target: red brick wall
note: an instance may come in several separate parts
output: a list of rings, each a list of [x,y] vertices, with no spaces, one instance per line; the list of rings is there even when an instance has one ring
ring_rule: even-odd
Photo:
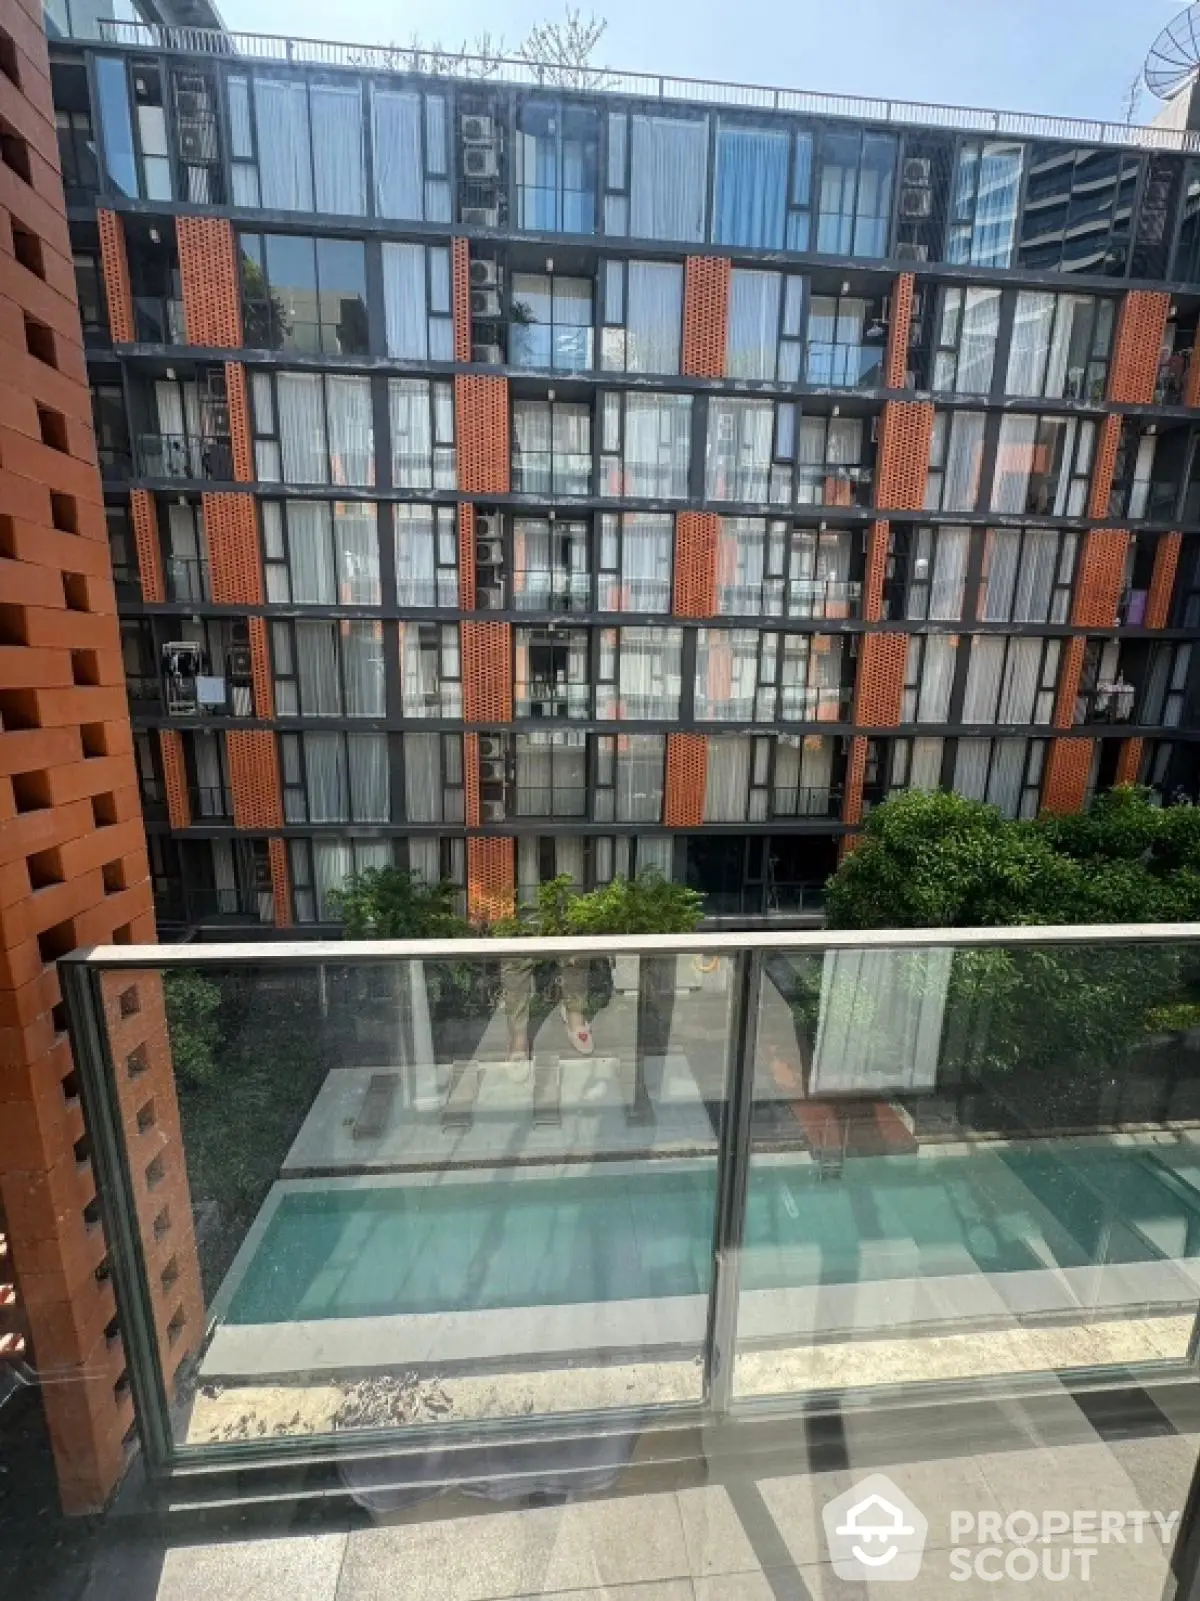
[[[166,596],[155,502],[151,493],[145,489],[135,488],[130,491],[130,510],[138,562],[143,601],[152,603],[165,601]]]
[[[480,759],[478,733],[465,733],[464,738],[464,809],[465,823],[468,828],[479,827],[481,822]]]
[[[1140,737],[1123,741],[1119,754],[1114,782],[1118,785],[1136,784],[1138,778],[1143,750],[1143,741]]]
[[[885,521],[877,521],[872,524],[868,537],[863,592],[862,614],[865,621],[880,621],[883,616],[883,594],[890,540],[890,524]]]
[[[286,845],[282,838],[275,836],[268,841],[268,856],[274,907],[274,923],[277,928],[290,928],[293,923],[291,908],[291,888]]]
[[[454,355],[455,361],[470,362],[472,353],[472,330],[470,308],[470,261],[469,242],[464,238],[455,238],[452,242],[452,300]]]
[[[1072,620],[1075,627],[1110,629],[1116,626],[1118,606],[1122,588],[1130,534],[1123,530],[1091,530],[1085,537],[1079,563]]]
[[[695,512],[680,512],[676,518],[675,563],[673,597],[674,615],[697,618],[714,616],[716,612],[716,569],[719,534],[719,518],[714,514]]]
[[[669,733],[667,741],[664,805],[664,821],[667,827],[686,828],[699,826],[703,820],[707,765],[707,743],[704,735],[688,733]]]
[[[1119,316],[1115,343],[1109,371],[1108,397],[1113,403],[1148,404],[1153,402],[1159,361],[1171,298],[1166,292],[1134,290],[1126,293]]]
[[[925,500],[934,414],[931,403],[888,401],[882,409],[876,470],[876,505],[882,509],[922,510]]]
[[[890,318],[884,379],[886,387],[893,389],[904,389],[907,385],[908,356],[914,295],[915,279],[912,273],[905,272],[898,275],[891,295]]]
[[[889,631],[867,633],[863,637],[857,679],[855,722],[864,727],[895,727],[900,721],[908,641],[907,634]]]
[[[475,921],[492,922],[512,913],[515,899],[515,842],[511,837],[489,836],[472,836],[467,839],[467,903],[468,917]]]
[[[1042,809],[1055,814],[1065,814],[1080,811],[1084,804],[1094,742],[1086,738],[1060,738],[1052,741],[1043,782]]]
[[[283,828],[283,810],[275,738],[271,731],[239,729],[226,732],[226,743],[230,783],[234,807],[235,828],[260,831]]]
[[[254,496],[236,493],[206,493],[201,496],[205,530],[208,544],[211,591],[214,603],[257,605],[263,602],[262,568]]]
[[[232,225],[227,219],[182,216],[177,219],[176,230],[187,340],[193,345],[218,348],[239,348],[244,344],[236,248]]]
[[[455,380],[458,486],[465,494],[508,494],[510,473],[509,399],[507,379],[495,376],[458,375]]]
[[[683,334],[681,370],[684,375],[712,378],[724,377],[727,336],[728,302],[731,278],[731,261],[724,257],[688,256],[685,267]]]
[[[474,504],[464,501],[458,507],[459,593],[459,607],[465,611],[474,611],[476,602],[476,514]]]
[[[268,720],[274,718],[273,680],[270,655],[268,649],[266,620],[261,615],[248,618],[248,628],[250,641],[254,713],[257,718]]]
[[[1116,414],[1110,414],[1103,419],[1097,443],[1086,515],[1093,518],[1102,519],[1107,518],[1117,452],[1121,429],[1121,418]]]
[[[1083,636],[1075,635],[1066,641],[1061,657],[1058,688],[1055,701],[1054,728],[1065,729],[1073,727],[1076,700],[1079,693],[1086,642]]]
[[[465,722],[511,722],[513,713],[512,632],[509,623],[465,621],[460,624],[462,661],[463,713]]]
[[[106,209],[99,209],[97,215],[102,271],[111,337],[114,343],[132,343],[135,338],[135,322],[123,224],[118,214]]]
[[[1158,629],[1165,628],[1169,620],[1171,603],[1182,542],[1182,535],[1178,532],[1172,532],[1160,537],[1157,544],[1145,612],[1145,627]]]
[[[867,754],[867,739],[856,735],[850,742],[850,750],[847,763],[842,815],[842,821],[853,826],[862,821],[865,774]]]
[[[244,367],[240,363],[226,362],[225,367],[226,389],[230,424],[232,461],[234,480],[240,483],[252,483],[256,480],[249,405]]]
[[[160,755],[169,822],[172,829],[185,829],[191,826],[190,804],[185,759],[181,732],[171,729],[159,729]]]

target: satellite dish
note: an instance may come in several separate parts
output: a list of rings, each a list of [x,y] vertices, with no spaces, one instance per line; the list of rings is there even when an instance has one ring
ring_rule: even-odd
[[[1146,85],[1153,94],[1164,101],[1172,100],[1195,77],[1200,66],[1200,0],[1196,1],[1163,29],[1151,47],[1145,63],[1144,74]]]

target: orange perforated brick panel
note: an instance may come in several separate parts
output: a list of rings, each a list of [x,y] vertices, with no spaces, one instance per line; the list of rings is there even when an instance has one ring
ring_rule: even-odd
[[[274,734],[269,730],[228,730],[226,737],[229,774],[234,806],[234,824],[239,829],[266,830],[283,827],[283,810]]]
[[[273,683],[267,635],[267,622],[260,616],[248,618],[248,628],[250,643],[253,698],[255,717],[262,719],[274,718]]]
[[[239,348],[244,344],[236,250],[232,224],[226,218],[181,216],[175,221],[187,341],[194,345],[218,348]]]
[[[506,836],[470,836],[467,840],[467,916],[473,921],[489,923],[512,914],[515,898],[515,840]]]
[[[1194,344],[1188,363],[1183,399],[1183,405],[1193,409],[1200,408],[1200,349]]]
[[[475,611],[476,593],[476,526],[474,505],[464,501],[458,509],[459,566],[459,604],[462,611]]]
[[[97,214],[102,270],[111,336],[114,343],[132,343],[136,338],[131,287],[123,224],[119,215],[110,210],[100,209]]]
[[[1060,738],[1052,741],[1047,761],[1042,793],[1042,810],[1054,814],[1066,814],[1080,811],[1084,804],[1092,758],[1094,741],[1086,738]]]
[[[159,729],[160,752],[169,821],[172,829],[187,829],[191,823],[190,804],[188,788],[186,766],[181,733],[173,729]]]
[[[686,733],[669,733],[667,741],[664,806],[664,820],[667,827],[682,828],[699,827],[703,821],[707,768],[707,741],[705,735]]]
[[[1161,629],[1168,625],[1177,569],[1182,546],[1182,534],[1176,531],[1163,535],[1158,539],[1144,616],[1144,625],[1148,628]]]
[[[226,390],[229,417],[234,481],[241,483],[255,482],[255,473],[249,405],[244,367],[240,363],[226,362],[225,367]]]
[[[1103,519],[1108,516],[1113,477],[1121,429],[1121,421],[1119,415],[1111,414],[1104,418],[1101,427],[1094,460],[1087,512],[1088,517]]]
[[[855,722],[864,727],[895,727],[900,721],[909,636],[903,633],[882,631],[866,633],[863,637],[857,678]]]
[[[1152,404],[1154,397],[1158,371],[1171,296],[1161,291],[1131,290],[1127,293],[1121,308],[1109,374],[1108,397],[1113,403]]]
[[[470,306],[470,259],[469,242],[464,238],[455,238],[452,242],[452,299],[454,356],[456,361],[470,362],[472,350],[472,330]]]
[[[866,553],[862,617],[867,621],[880,621],[883,616],[883,596],[890,542],[890,524],[885,521],[877,521],[872,524],[869,534]]]
[[[718,517],[714,514],[696,512],[680,512],[676,518],[675,561],[673,607],[675,615],[700,618],[713,616],[716,612],[716,567],[720,526]]]
[[[468,494],[504,494],[509,492],[510,470],[510,447],[508,381],[503,377],[487,375],[457,375],[455,381],[458,488]]]
[[[1143,741],[1140,737],[1123,741],[1118,757],[1114,781],[1118,785],[1137,784],[1141,763],[1143,750]]]
[[[237,493],[206,493],[201,496],[204,523],[208,546],[212,599],[215,603],[257,605],[263,602],[263,582],[255,501],[253,496]]]
[[[888,401],[882,407],[876,474],[876,504],[882,509],[922,510],[925,501],[934,415],[934,409],[931,403]]]
[[[1091,530],[1085,538],[1076,581],[1072,623],[1077,627],[1110,629],[1116,626],[1118,606],[1122,589],[1130,535],[1125,530]]]
[[[862,821],[864,788],[867,754],[867,739],[857,736],[851,739],[845,779],[842,821],[852,826]]]
[[[290,876],[285,841],[275,835],[268,842],[268,857],[274,908],[274,923],[277,928],[288,928],[292,925]]]
[[[480,764],[479,735],[467,732],[464,736],[464,793],[465,823],[468,828],[481,826]]]
[[[891,295],[890,320],[885,368],[885,386],[897,390],[907,387],[908,357],[915,283],[914,274],[905,272],[898,275]]]
[[[727,339],[728,306],[732,266],[728,258],[689,255],[685,265],[684,312],[681,369],[684,375],[712,378],[724,377]]]
[[[464,721],[471,723],[508,722],[512,720],[513,691],[511,626],[507,623],[464,620],[460,625]]]
[[[143,601],[155,603],[166,601],[155,501],[152,494],[145,489],[135,488],[130,493],[130,506]]]
[[[1077,699],[1079,694],[1086,642],[1083,636],[1075,635],[1065,642],[1061,658],[1058,687],[1055,700],[1054,727],[1061,729],[1069,728],[1073,725]]]

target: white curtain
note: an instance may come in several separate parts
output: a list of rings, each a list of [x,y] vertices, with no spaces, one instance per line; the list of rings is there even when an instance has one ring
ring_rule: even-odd
[[[422,244],[385,242],[382,246],[382,261],[387,349],[390,357],[425,360],[429,356],[425,248]]]
[[[940,787],[944,742],[941,737],[914,737],[909,743],[909,766],[908,783],[911,788],[927,791],[935,791]]]
[[[339,733],[307,733],[303,735],[306,773],[309,820],[314,823],[345,822],[350,819],[343,736]]]
[[[956,749],[953,788],[957,793],[970,800],[983,801],[986,797],[988,766],[992,741],[985,738],[959,738]]]
[[[707,182],[708,120],[634,115],[632,119],[629,233],[635,238],[696,242],[703,240]]]
[[[1004,724],[1026,724],[1035,720],[1034,712],[1042,659],[1042,640],[1013,638],[1009,642],[1003,685],[997,712],[997,722]]]
[[[393,507],[397,598],[400,606],[435,607],[438,602],[436,559],[436,544],[435,511],[433,506],[417,504],[398,504]]]
[[[1050,617],[1054,597],[1054,586],[1060,558],[1059,534],[1052,529],[1026,529],[1024,548],[1013,603],[1012,620],[1019,622],[1042,622],[1065,619]]]
[[[775,272],[733,268],[729,299],[726,362],[727,375],[732,378],[774,380],[776,373],[782,274]]]
[[[321,838],[312,840],[313,871],[317,918],[321,922],[338,921],[338,916],[328,899],[330,891],[341,889],[354,869],[354,858],[351,842],[347,840]]]
[[[922,636],[913,636],[909,643],[909,679],[913,676],[916,662],[921,661],[920,677],[911,696],[906,694],[905,701],[915,700],[915,707],[906,705],[903,720],[927,723],[943,723],[947,719],[954,674],[957,643],[955,637],[939,634],[924,635],[924,652],[920,651]]]
[[[341,604],[380,605],[381,596],[377,517],[375,505],[344,502],[334,503],[333,513],[334,554],[338,596]]]
[[[995,805],[1009,818],[1016,818],[1021,810],[1026,753],[1029,743],[1026,739],[1010,739],[995,740],[992,762],[986,797],[989,803]]]
[[[1035,415],[1015,414],[1002,417],[990,506],[992,510],[1007,513],[1021,513],[1026,510],[1030,476],[1033,470],[1039,419]]]
[[[620,735],[616,741],[616,816],[619,821],[660,822],[662,808],[665,737],[657,734]]]
[[[745,820],[748,807],[750,773],[753,741],[750,735],[708,736],[705,797],[703,817],[705,822],[728,822]]]
[[[974,511],[977,501],[986,415],[979,412],[955,412],[950,423],[941,505],[941,509],[947,511]]]
[[[326,379],[327,393],[329,448],[333,483],[367,488],[374,483],[374,437],[369,379],[330,374]]]
[[[963,721],[967,724],[988,724],[996,721],[997,705],[1004,666],[1006,641],[1003,637],[977,636],[971,643],[969,665],[963,707]]]
[[[363,734],[355,733],[346,735],[348,770],[352,820],[361,823],[387,822],[390,816],[388,742],[386,734],[378,733]]]
[[[691,396],[684,395],[627,393],[624,398],[625,410],[624,466],[627,495],[681,499],[686,497],[690,448]]]
[[[679,264],[629,261],[627,269],[625,364],[626,371],[656,374],[673,374],[679,372],[682,320],[683,268]]]
[[[833,1095],[853,1093],[891,1094],[936,1088],[942,1030],[954,953],[949,948],[907,952],[896,950],[836,950],[824,955],[819,1015],[809,1086],[809,1095]]]
[[[296,604],[331,605],[337,601],[336,580],[330,532],[330,509],[325,502],[292,500],[287,502],[287,515],[292,601]]]
[[[955,388],[958,393],[987,394],[991,388],[995,350],[999,324],[1001,291],[997,289],[970,288],[965,291]]]
[[[382,624],[370,621],[343,621],[337,625],[340,631],[346,692],[346,716],[383,716],[385,709],[384,666],[382,648]]]
[[[643,612],[664,613],[670,610],[674,519],[670,513],[625,513],[622,520],[621,565],[622,609]]]
[[[422,379],[389,379],[389,398],[393,483],[396,488],[432,488],[432,442],[429,382]]]
[[[260,77],[254,80],[255,109],[259,134],[259,166],[262,208],[312,213],[314,208],[307,86],[303,80],[273,80]]]
[[[298,620],[295,624],[296,652],[295,669],[299,683],[301,716],[335,716],[341,714],[342,705],[335,630],[337,625],[331,622]]]
[[[384,218],[421,220],[424,216],[424,186],[421,149],[421,96],[417,93],[405,93],[373,87],[371,91],[373,148],[377,215]]]
[[[310,87],[315,181],[316,211],[336,215],[363,215],[366,210],[363,153],[362,97],[360,84],[337,84],[313,82]]]
[[[710,403],[707,437],[706,489],[709,500],[762,502],[767,499],[771,459],[775,407],[772,401],[713,396]]]
[[[761,605],[766,551],[766,523],[763,518],[721,518],[717,555],[717,613],[743,616],[757,614]]]
[[[327,483],[329,479],[322,380],[317,374],[278,373],[276,383],[283,480],[289,483]]]
[[[750,721],[754,719],[758,666],[759,631],[755,629],[735,629],[727,630],[699,629],[697,637],[694,713],[697,720]]]
[[[407,733],[403,735],[406,820],[410,822],[438,822],[442,820],[442,793],[440,751],[442,735],[430,733]]]
[[[681,680],[682,630],[674,627],[630,627],[620,630],[619,683],[619,716],[624,719],[669,721],[678,717]]]
[[[1016,396],[1038,396],[1042,394],[1053,326],[1056,297],[1053,293],[1029,291],[1018,293],[1006,381],[1006,393]]]

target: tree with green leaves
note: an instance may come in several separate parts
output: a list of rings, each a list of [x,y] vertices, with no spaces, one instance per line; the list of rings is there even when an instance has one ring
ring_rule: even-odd
[[[408,871],[389,866],[366,868],[349,876],[339,890],[331,891],[327,899],[342,919],[344,937],[351,939],[443,939],[468,937],[474,931],[455,909],[457,887],[447,879],[430,886]]]

